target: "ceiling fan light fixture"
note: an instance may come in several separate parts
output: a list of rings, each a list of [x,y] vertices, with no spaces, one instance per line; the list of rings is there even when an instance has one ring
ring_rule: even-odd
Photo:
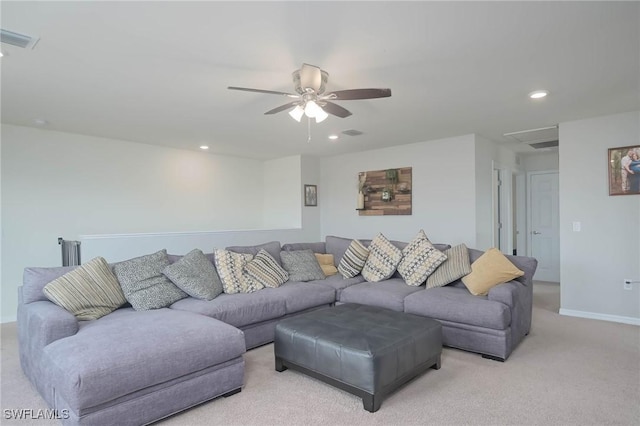
[[[328,113],[327,113],[320,107],[318,107],[318,111],[316,113],[315,117],[316,123],[319,123],[323,121],[328,117]]]
[[[300,122],[302,117],[305,113],[305,110],[299,105],[296,106],[296,107],[289,112],[289,114],[292,118],[298,122]]]
[[[308,100],[306,104],[304,110],[305,115],[310,118],[315,118],[322,110],[315,101],[311,100]]]

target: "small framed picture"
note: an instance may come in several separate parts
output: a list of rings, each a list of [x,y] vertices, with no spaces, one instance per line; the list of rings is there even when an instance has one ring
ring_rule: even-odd
[[[640,195],[640,145],[636,146],[629,146],[613,148],[608,149],[608,167],[609,195]]]
[[[305,184],[304,187],[304,205],[307,206],[317,206],[317,185],[309,185]]]

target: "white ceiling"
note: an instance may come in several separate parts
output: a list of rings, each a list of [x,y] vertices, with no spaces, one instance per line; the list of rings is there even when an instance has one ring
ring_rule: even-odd
[[[48,129],[189,149],[208,144],[211,152],[259,158],[275,158],[294,154],[331,155],[472,133],[533,151],[502,134],[550,126],[566,121],[640,109],[640,2],[136,2],[15,2],[1,1],[1,28],[41,38],[32,50],[2,44],[1,75],[2,122],[35,127],[34,119],[46,119]],[[307,122],[296,123],[284,112],[269,116],[262,113],[289,101],[284,97],[226,90],[229,85],[293,92],[291,73],[304,62],[320,66],[330,74],[327,91],[353,88],[390,87],[392,98],[337,102],[354,113],[345,120],[332,116],[320,124],[311,123],[312,142],[307,144]],[[327,135],[352,128],[365,134],[329,142]],[[537,88],[551,91],[545,100],[531,101],[526,95]]]

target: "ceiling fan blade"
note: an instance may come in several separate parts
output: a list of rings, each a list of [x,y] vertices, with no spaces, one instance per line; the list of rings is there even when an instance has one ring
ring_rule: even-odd
[[[275,114],[288,109],[292,107],[297,105],[298,103],[299,102],[295,101],[280,106],[268,111],[264,113],[266,115]]]
[[[324,101],[322,108],[325,112],[341,118],[345,118],[353,114],[346,109],[334,103],[328,101]]]
[[[317,92],[320,88],[322,84],[322,73],[320,68],[312,65],[306,64],[302,64],[300,71],[300,85],[303,89],[306,88],[311,88]]]
[[[228,86],[228,89],[233,90],[245,91],[252,92],[270,94],[281,95],[294,98],[299,98],[300,96],[298,94],[294,94],[283,92],[267,90],[240,87]]]
[[[369,99],[389,97],[391,96],[391,89],[387,88],[369,88],[365,89],[352,89],[336,91],[330,93],[322,97],[324,98],[336,100],[350,100]]]

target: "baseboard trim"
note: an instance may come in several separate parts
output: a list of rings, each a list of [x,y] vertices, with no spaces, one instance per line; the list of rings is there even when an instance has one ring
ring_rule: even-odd
[[[2,316],[0,319],[0,323],[5,323],[16,322],[17,320],[16,316]]]
[[[584,318],[600,320],[628,324],[633,325],[640,326],[640,318],[630,317],[597,313],[581,311],[560,308],[559,313],[561,315],[570,316]]]

